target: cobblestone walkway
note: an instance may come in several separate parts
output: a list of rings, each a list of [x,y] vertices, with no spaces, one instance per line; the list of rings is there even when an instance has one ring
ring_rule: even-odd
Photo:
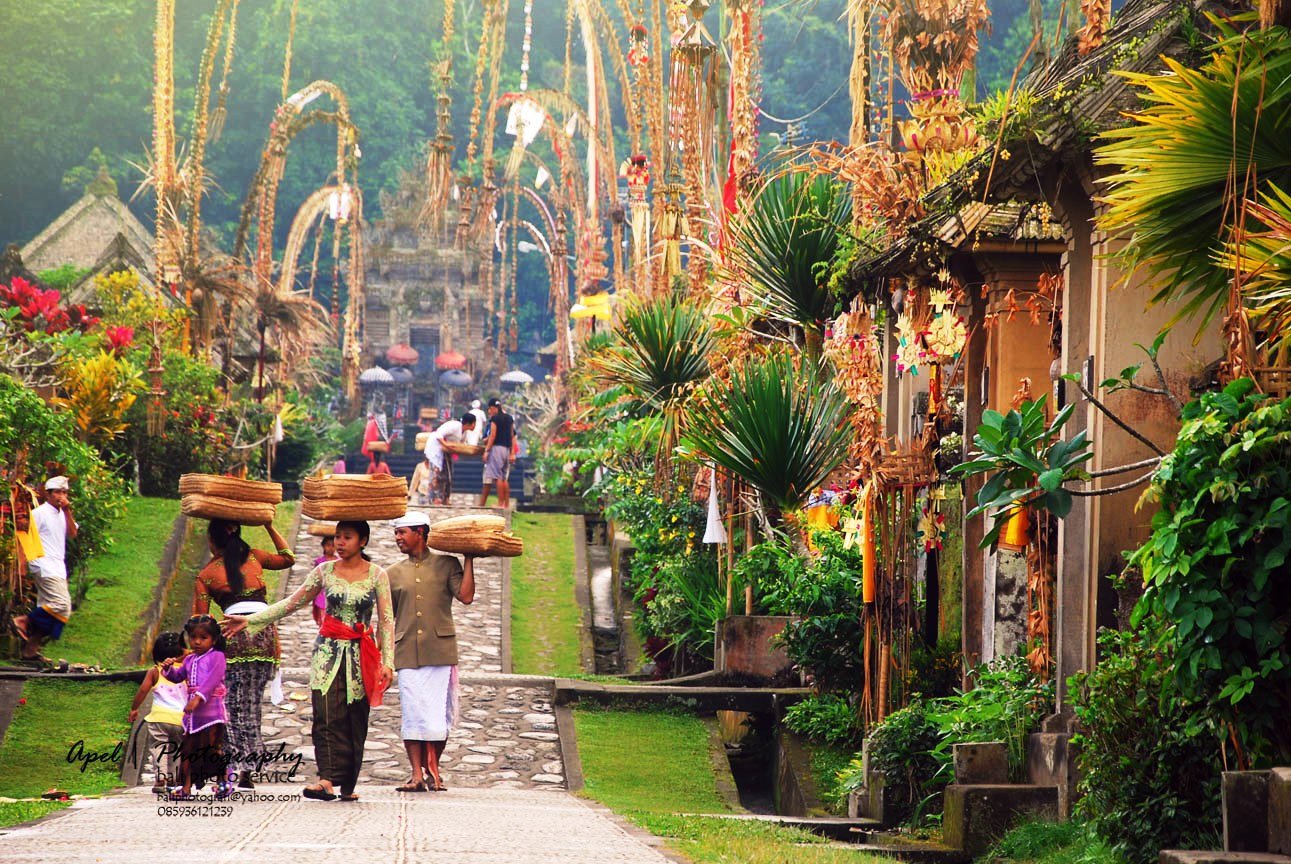
[[[455,602],[453,615],[458,638],[462,712],[442,758],[444,781],[447,787],[561,789],[565,788],[559,741],[550,701],[550,685],[502,675],[502,558],[484,558],[476,560],[476,599],[469,607]],[[313,759],[308,667],[316,629],[309,612],[303,609],[279,623],[286,700],[279,707],[265,702],[262,728],[268,750],[283,742],[289,752],[300,752]],[[398,685],[388,691],[383,705],[372,710],[360,786],[394,786],[410,775],[401,740]],[[286,589],[289,594],[305,580],[319,551],[319,539],[307,533],[307,520],[303,520],[295,549],[300,563],[290,572]],[[401,560],[389,522],[373,522],[368,554],[376,563],[387,566]],[[473,512],[468,496],[457,494],[452,507],[424,508],[432,521]]]

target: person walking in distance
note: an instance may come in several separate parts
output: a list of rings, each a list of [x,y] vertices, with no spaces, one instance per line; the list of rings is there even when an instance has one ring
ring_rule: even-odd
[[[35,583],[38,597],[29,614],[13,618],[12,627],[23,642],[21,655],[24,660],[45,661],[39,650],[46,640],[58,640],[73,611],[66,560],[66,543],[77,537],[79,527],[72,514],[68,478],[60,475],[48,479],[45,485],[45,501],[31,511],[31,521],[39,536],[42,554],[27,563]]]
[[[460,562],[455,556],[431,552],[427,545],[430,522],[425,512],[411,512],[394,522],[396,546],[408,557],[388,569],[395,619],[396,641],[394,655],[402,711],[401,734],[411,765],[411,779],[396,788],[400,792],[444,791],[438,763],[458,713],[458,655],[452,611],[454,599],[469,606],[476,595],[472,557]]]
[[[514,419],[503,410],[500,401],[495,398],[488,402],[488,412],[490,421],[488,438],[485,443],[483,486],[478,506],[485,507],[492,487],[496,482],[498,506],[504,509],[509,508],[510,498],[509,475],[515,459]]]

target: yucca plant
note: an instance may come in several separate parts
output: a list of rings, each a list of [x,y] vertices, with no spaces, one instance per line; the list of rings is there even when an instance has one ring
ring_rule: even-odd
[[[798,508],[846,457],[851,431],[846,422],[852,407],[841,390],[818,366],[805,359],[800,362],[783,352],[752,361],[734,371],[728,380],[715,379],[706,390],[704,402],[709,406],[701,422],[690,423],[682,447],[740,476],[760,493],[769,528],[779,525],[784,511]]]
[[[595,378],[603,387],[620,392],[619,405],[630,414],[644,412],[660,415],[662,422],[659,467],[662,476],[667,473],[669,455],[677,439],[685,400],[709,375],[708,355],[715,349],[715,336],[707,314],[691,302],[677,295],[627,302],[613,331],[610,343],[595,353],[589,362]]]
[[[1242,198],[1257,198],[1274,184],[1291,189],[1291,33],[1280,27],[1238,35],[1229,24],[1218,24],[1222,37],[1205,63],[1194,70],[1166,57],[1167,74],[1126,74],[1148,105],[1128,126],[1106,132],[1094,159],[1115,172],[1109,179],[1108,209],[1100,224],[1108,230],[1128,233],[1131,239],[1122,256],[1131,269],[1142,269],[1161,282],[1153,300],[1182,303],[1177,318],[1201,313],[1203,326],[1222,308],[1228,296],[1232,273],[1223,261],[1225,244],[1231,241]]]
[[[836,300],[827,289],[828,274],[824,272],[850,228],[853,201],[847,190],[824,175],[809,176],[805,171],[792,171],[772,178],[733,222],[732,239],[733,260],[737,273],[749,280],[756,299],[767,317],[794,325],[802,330],[809,354],[816,358],[826,320],[833,315]]]
[[[622,387],[629,399],[641,409],[671,415],[694,387],[709,375],[708,356],[714,347],[714,335],[705,312],[683,298],[670,296],[628,303],[615,327],[610,344],[598,352],[591,361],[598,380],[604,385]]]

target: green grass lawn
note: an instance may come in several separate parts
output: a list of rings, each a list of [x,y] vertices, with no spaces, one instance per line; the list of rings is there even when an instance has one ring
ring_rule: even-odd
[[[1124,859],[1118,855],[1087,826],[1073,821],[1062,823],[1037,820],[1021,823],[1011,830],[979,860],[984,864],[1003,864],[1007,862],[1024,862],[1028,864],[1124,864]]]
[[[731,810],[717,790],[707,725],[694,716],[656,711],[578,709],[574,712],[579,753],[585,778],[584,796],[597,800],[668,842],[669,847],[697,864],[784,864],[857,864],[880,861],[877,857],[828,843],[822,838],[808,832],[762,823],[683,814],[719,814]]]
[[[42,801],[18,801],[16,802],[0,802],[0,828],[9,827],[40,818],[50,813],[70,806],[70,802]]]
[[[524,540],[524,555],[511,560],[511,649],[513,670],[518,673],[566,676],[581,673],[580,638],[581,611],[575,599],[574,540],[571,517],[566,514],[532,513],[514,513],[511,531]]]
[[[75,744],[81,740],[83,753],[109,753],[129,732],[128,713],[137,685],[131,682],[33,681],[26,682],[9,727],[0,746],[0,796],[17,798],[37,796],[54,787],[72,794],[99,794],[120,785],[120,762],[87,764],[68,757]]]
[[[92,583],[83,602],[75,610],[59,640],[43,647],[47,657],[117,668],[135,666],[137,658],[128,656],[133,638],[141,623],[141,616],[151,602],[159,577],[159,564],[179,510],[179,500],[141,497],[129,500],[125,515],[113,525],[111,532],[116,541],[112,549],[92,559],[88,566]]]

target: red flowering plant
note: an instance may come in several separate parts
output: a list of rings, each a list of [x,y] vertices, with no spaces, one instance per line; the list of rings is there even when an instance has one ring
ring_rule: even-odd
[[[104,336],[106,340],[108,349],[112,354],[119,357],[134,345],[134,328],[127,326],[109,326],[104,328]]]
[[[83,305],[60,306],[61,296],[59,291],[52,289],[42,289],[20,277],[14,277],[8,286],[0,283],[0,309],[17,308],[17,323],[28,333],[42,332],[48,335],[55,335],[71,329],[84,333],[97,324],[99,319],[89,315]]]

